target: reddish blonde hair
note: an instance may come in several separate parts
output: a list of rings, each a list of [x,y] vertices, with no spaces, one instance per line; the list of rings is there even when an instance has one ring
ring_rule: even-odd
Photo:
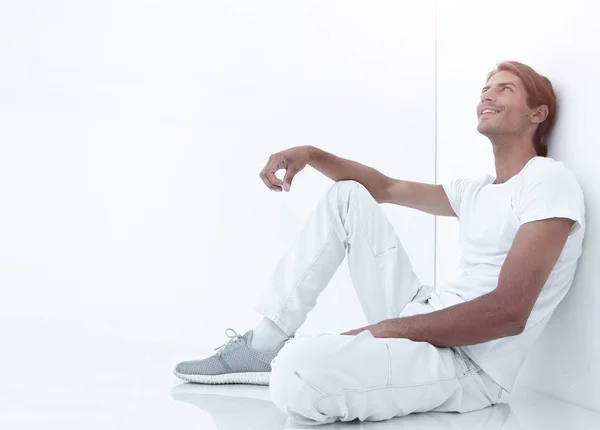
[[[527,104],[530,109],[543,105],[548,105],[548,114],[546,119],[538,125],[533,137],[533,142],[537,155],[547,157],[547,143],[546,138],[551,129],[554,124],[556,109],[556,97],[550,80],[546,77],[541,75],[527,65],[514,61],[506,61],[498,64],[495,69],[488,74],[486,81],[490,79],[494,74],[503,71],[507,71],[519,77],[523,83],[527,94]]]

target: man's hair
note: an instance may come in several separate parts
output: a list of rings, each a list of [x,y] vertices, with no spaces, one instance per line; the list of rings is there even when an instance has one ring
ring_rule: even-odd
[[[538,156],[547,157],[547,143],[546,138],[554,123],[556,110],[556,97],[550,80],[546,77],[541,75],[527,65],[514,61],[506,61],[498,64],[495,69],[488,74],[486,81],[490,79],[495,73],[502,71],[507,71],[519,77],[524,84],[527,95],[527,104],[530,109],[542,105],[548,105],[548,115],[546,119],[538,125],[533,137],[534,147]]]

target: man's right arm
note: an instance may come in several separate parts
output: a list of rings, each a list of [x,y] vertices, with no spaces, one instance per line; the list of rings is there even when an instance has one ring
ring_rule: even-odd
[[[439,216],[456,216],[441,185],[423,183],[400,180],[389,177],[373,168],[354,161],[342,158],[315,147],[309,145],[309,159],[308,164],[334,181],[347,180],[354,180],[362,184],[379,203],[390,203],[409,207]]]
[[[386,197],[382,202],[387,203],[391,203],[413,208],[434,215],[455,217],[457,216],[451,206],[446,193],[441,185],[407,181],[390,178],[387,188]]]

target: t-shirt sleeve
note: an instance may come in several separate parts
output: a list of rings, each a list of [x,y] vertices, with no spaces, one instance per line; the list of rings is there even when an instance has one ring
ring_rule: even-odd
[[[460,217],[460,210],[461,204],[465,189],[469,181],[469,178],[456,178],[449,181],[444,182],[441,184],[446,194],[452,208],[458,217]]]
[[[525,180],[522,185],[516,207],[516,213],[521,225],[529,222],[556,217],[573,219],[575,222],[569,235],[576,234],[585,223],[585,216],[584,195],[575,174],[564,166],[559,165],[542,171],[536,172]]]

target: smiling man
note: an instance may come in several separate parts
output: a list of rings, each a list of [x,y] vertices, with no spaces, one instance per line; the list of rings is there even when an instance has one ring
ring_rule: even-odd
[[[501,402],[503,394],[510,393],[527,353],[570,288],[580,259],[585,228],[584,196],[575,174],[559,161],[547,157],[546,138],[554,122],[556,98],[549,80],[521,62],[504,62],[487,75],[477,106],[478,131],[492,142],[496,176],[460,177],[443,184],[426,184],[391,178],[368,166],[333,155],[312,146],[294,147],[271,156],[259,176],[271,191],[289,191],[293,177],[308,164],[335,181],[315,209],[300,236],[279,261],[268,285],[259,297],[254,308],[264,317],[256,329],[239,336],[234,330],[229,341],[212,357],[178,364],[174,373],[184,380],[201,383],[244,383],[269,384],[271,401],[299,423],[316,424],[357,419],[375,421],[422,411],[468,412]],[[438,216],[457,217],[460,229],[461,275],[438,290],[420,282],[397,235],[378,204],[382,203],[403,205]],[[353,285],[369,325],[339,334],[322,333],[316,336],[293,336],[346,256]],[[287,170],[282,181],[274,175],[279,169]]]

